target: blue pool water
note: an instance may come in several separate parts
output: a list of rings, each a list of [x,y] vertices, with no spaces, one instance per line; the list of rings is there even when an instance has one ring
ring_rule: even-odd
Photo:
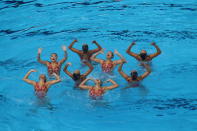
[[[25,0],[21,1],[15,0],[0,0],[0,69],[1,73],[0,78],[1,82],[0,87],[0,131],[67,131],[74,130],[87,131],[91,130],[100,131],[119,130],[129,131],[133,130],[138,131],[197,131],[197,74],[197,0],[124,0],[120,1],[110,0]],[[63,56],[62,45],[68,46],[76,37],[79,41],[74,47],[81,48],[81,43],[88,43],[91,49],[95,48],[95,45],[91,45],[92,40],[97,40],[106,51],[116,49],[127,58],[128,63],[124,65],[124,71],[128,72],[133,69],[137,69],[142,74],[144,70],[139,67],[137,61],[124,52],[132,41],[136,41],[137,45],[133,47],[133,51],[138,52],[142,49],[146,49],[150,54],[156,51],[150,44],[154,40],[162,50],[162,54],[153,60],[151,67],[153,71],[141,84],[141,88],[134,88],[122,89],[127,86],[127,82],[117,73],[117,68],[115,69],[113,79],[120,85],[117,89],[107,92],[102,100],[91,100],[88,96],[88,92],[80,90],[73,89],[74,82],[63,72],[61,72],[62,82],[51,87],[45,100],[38,100],[34,95],[34,91],[32,86],[25,83],[21,80],[29,69],[38,69],[38,73],[32,73],[30,79],[37,80],[39,73],[46,73],[46,68],[36,61],[37,49],[43,47],[42,59],[49,60],[50,53],[57,52],[60,60]],[[72,71],[79,68],[83,71],[87,70],[86,66],[83,69],[79,63],[79,57],[69,50],[69,57],[67,61],[74,64],[68,69]],[[98,77],[100,74],[100,67],[95,64],[95,71],[89,76]],[[105,58],[101,54],[99,58]]]

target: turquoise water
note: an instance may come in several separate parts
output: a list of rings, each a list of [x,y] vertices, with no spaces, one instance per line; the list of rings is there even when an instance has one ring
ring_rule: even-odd
[[[1,74],[0,78],[1,82],[0,87],[0,131],[7,131],[17,130],[24,131],[43,131],[80,130],[87,131],[91,130],[106,131],[112,130],[139,131],[197,131],[197,85],[196,87],[197,73],[197,4],[196,0],[181,0],[177,1],[171,0],[123,0],[118,2],[111,0],[48,0],[27,0],[23,1],[11,0],[10,1],[2,0],[0,2],[0,65]],[[68,46],[76,37],[79,41],[74,47],[81,48],[81,43],[88,43],[92,50],[96,47],[90,43],[94,40],[98,41],[106,51],[116,49],[127,59],[128,63],[123,66],[126,73],[135,68],[142,74],[144,70],[138,66],[139,63],[133,58],[127,55],[125,51],[132,41],[136,41],[137,45],[133,47],[133,51],[138,52],[142,49],[146,49],[150,54],[156,51],[150,44],[154,40],[162,50],[162,54],[153,60],[151,67],[153,71],[141,84],[140,88],[134,88],[122,89],[128,85],[126,81],[118,74],[116,68],[112,77],[120,86],[116,89],[106,93],[102,100],[91,100],[88,96],[88,91],[77,90],[73,88],[74,82],[63,72],[61,72],[62,82],[51,87],[45,100],[38,100],[34,95],[34,91],[32,86],[25,83],[21,80],[27,71],[33,68],[39,70],[39,72],[31,74],[30,78],[36,81],[40,73],[47,73],[45,67],[36,61],[37,49],[43,47],[42,59],[49,60],[50,53],[57,52],[60,60],[63,56],[62,45]],[[68,69],[72,71],[80,68],[82,72],[87,70],[87,68],[82,68],[77,55],[68,50],[68,61],[74,64]],[[100,66],[95,65],[95,71],[89,76],[98,77],[100,74]],[[105,58],[102,54],[99,58]]]

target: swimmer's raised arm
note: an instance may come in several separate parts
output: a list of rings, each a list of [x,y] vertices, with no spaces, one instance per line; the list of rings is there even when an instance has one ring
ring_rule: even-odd
[[[69,45],[69,47],[68,48],[74,52],[80,54],[81,54],[83,53],[79,50],[75,48],[73,48],[73,45],[76,44],[74,43],[79,41],[75,40]]]
[[[47,65],[48,63],[48,61],[45,61],[41,60],[40,56],[42,52],[42,48],[39,48],[38,51],[37,60],[39,63]]]
[[[95,40],[91,42],[94,43],[98,48],[90,51],[91,54],[93,54],[103,49],[102,48]]]
[[[60,76],[55,73],[51,74],[54,75],[56,79],[54,80],[53,80],[46,82],[47,87],[51,87],[49,86],[57,83],[61,81]]]
[[[121,63],[118,69],[118,71],[121,75],[121,76],[127,80],[128,80],[129,76],[122,71],[122,67],[124,63]]]
[[[84,62],[89,68],[87,72],[83,74],[85,77],[89,75],[92,71],[94,68],[91,63],[87,62]]]
[[[61,65],[66,61],[68,56],[67,55],[67,51],[66,46],[62,46],[62,50],[64,51],[64,58],[61,60],[60,60],[59,64]]]
[[[138,60],[141,60],[139,55],[135,53],[130,51],[134,44],[135,45],[137,43],[133,42],[132,42],[126,51],[128,54],[132,56]]]
[[[104,60],[96,58],[97,55],[102,54],[104,53],[102,49],[101,51],[100,51],[96,53],[91,56],[91,60],[99,63],[102,63]]]
[[[125,58],[116,50],[115,49],[114,54],[116,54],[122,59],[114,61],[113,63],[116,64],[121,64],[122,62],[126,62]]]
[[[149,55],[149,56],[151,59],[161,54],[161,51],[159,47],[158,48],[158,44],[157,46],[155,42],[152,42],[151,45],[152,45],[156,48],[157,52],[153,54]]]
[[[64,68],[63,70],[66,74],[72,78],[73,78],[73,74],[71,73],[67,70],[68,66],[72,65],[70,64],[72,63],[67,63]]]
[[[36,70],[32,69],[31,70],[27,72],[28,73],[24,76],[23,80],[28,83],[35,86],[36,84],[36,82],[32,80],[30,80],[28,79],[29,75],[33,72],[38,72]]]
[[[114,81],[112,79],[108,79],[110,80],[107,80],[107,82],[111,82],[113,85],[105,87],[103,87],[105,91],[106,90],[110,90],[115,88],[118,87],[118,84]]]
[[[149,65],[144,63],[141,63],[141,65],[145,67],[146,71],[146,72],[137,78],[140,80],[142,80],[146,77],[151,73],[151,70]]]
[[[91,86],[85,85],[85,83],[89,80],[93,80],[90,78],[85,79],[84,82],[83,80],[79,86],[79,88],[86,89],[91,89],[93,87]]]

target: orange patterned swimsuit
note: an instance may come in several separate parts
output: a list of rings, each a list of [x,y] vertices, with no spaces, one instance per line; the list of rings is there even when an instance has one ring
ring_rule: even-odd
[[[89,95],[94,98],[101,96],[104,94],[104,89],[101,88],[96,91],[94,87],[92,87],[89,91]]]
[[[36,95],[39,97],[43,97],[47,94],[46,93],[48,90],[47,86],[45,84],[41,86],[40,87],[39,83],[36,83],[35,88]]]
[[[114,64],[113,66],[113,62],[109,62],[111,63],[104,61],[102,64],[102,68],[103,72],[106,72],[107,73],[112,71]]]
[[[60,66],[59,68],[58,62],[54,68],[52,65],[52,63],[50,63],[48,67],[48,72],[49,74],[53,74],[54,73],[59,74]]]

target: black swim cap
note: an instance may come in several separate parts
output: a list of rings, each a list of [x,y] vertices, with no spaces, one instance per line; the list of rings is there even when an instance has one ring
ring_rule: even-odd
[[[144,60],[145,60],[147,56],[147,53],[140,53],[139,55],[143,61]]]
[[[80,79],[80,74],[73,73],[73,79],[76,81]]]
[[[132,80],[137,80],[138,74],[136,71],[135,72],[131,72],[130,74],[132,78]]]

